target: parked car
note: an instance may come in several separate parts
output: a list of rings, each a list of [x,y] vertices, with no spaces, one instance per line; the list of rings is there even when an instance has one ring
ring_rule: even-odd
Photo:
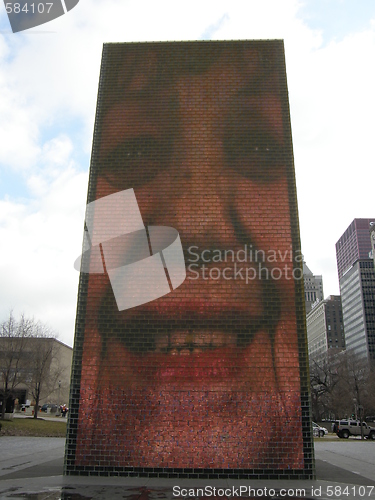
[[[56,413],[58,406],[56,404],[46,403],[42,405],[41,410],[41,411],[46,412]]]
[[[314,422],[312,422],[313,431],[313,435],[317,437],[324,437],[327,433],[328,435],[328,429],[324,427],[320,426]]]
[[[361,436],[361,422],[358,420],[351,420],[340,420],[335,422],[335,431],[339,438],[347,439],[351,436]],[[362,421],[362,425],[363,433],[364,437],[370,439],[375,440],[375,427],[371,427],[366,423]]]

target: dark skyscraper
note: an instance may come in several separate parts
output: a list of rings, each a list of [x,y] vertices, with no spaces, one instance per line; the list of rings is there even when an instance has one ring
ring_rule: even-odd
[[[375,218],[370,219],[354,219],[353,221],[336,243],[336,252],[338,272],[339,280],[340,280],[347,269],[351,266],[359,259],[368,259],[371,248],[371,242],[369,228],[370,222],[375,222]]]
[[[375,275],[373,261],[371,257],[371,248],[370,225],[375,219],[354,219],[336,244],[336,250],[340,289],[341,294],[346,348],[354,350],[358,354],[370,360],[375,358]]]

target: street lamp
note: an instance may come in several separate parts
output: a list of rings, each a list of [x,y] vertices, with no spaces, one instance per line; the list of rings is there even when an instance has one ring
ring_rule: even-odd
[[[364,434],[362,421],[363,419],[363,407],[362,405],[358,405],[359,414],[361,430],[361,440],[364,440]]]
[[[61,382],[59,379],[58,384],[58,403],[57,414],[60,415],[60,392],[61,386]]]

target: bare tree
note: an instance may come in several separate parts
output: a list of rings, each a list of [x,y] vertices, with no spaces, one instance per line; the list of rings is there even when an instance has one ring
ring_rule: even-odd
[[[332,355],[328,352],[327,356],[316,359],[310,359],[310,371],[312,406],[314,418],[319,421],[323,416],[327,418],[340,418],[354,416],[361,418],[374,407],[373,389],[375,380],[375,374],[372,373],[367,359],[358,355],[353,351],[349,350],[337,353]]]
[[[335,389],[339,381],[337,370],[337,361],[335,357],[329,354],[318,358],[310,358],[310,379],[312,406],[313,418],[319,422],[324,418],[330,418],[333,410],[332,400],[334,396]]]
[[[28,384],[34,400],[34,418],[38,417],[39,402],[43,398],[47,397],[56,390],[61,376],[65,368],[61,366],[59,353],[60,345],[56,340],[56,334],[47,326],[39,322],[33,324],[33,335],[29,342],[28,377]]]
[[[29,339],[32,334],[33,325],[31,320],[26,319],[23,314],[18,322],[10,311],[8,318],[0,324],[0,362],[1,390],[3,401],[1,409],[1,418],[4,419],[7,407],[10,409],[10,402],[12,402],[15,390],[20,383],[25,381],[25,368],[24,363]]]
[[[57,341],[56,334],[46,325],[31,319],[26,319],[23,314],[18,322],[11,312],[8,319],[0,324],[0,369],[1,379],[0,394],[3,398],[1,413],[3,419],[8,405],[8,411],[12,411],[11,407],[15,396],[16,389],[20,384],[24,388],[28,387],[34,401],[34,418],[38,418],[39,401],[57,390],[59,379],[63,374],[67,367],[61,366],[60,355],[61,344]]]
[[[332,412],[336,419],[339,418],[347,417],[352,414],[353,408],[353,397],[348,385],[347,374],[346,359],[344,354],[343,356],[339,361],[337,368],[338,381],[333,391],[332,390],[331,404]]]
[[[367,358],[361,357],[353,351],[346,351],[345,360],[345,366],[343,370],[342,378],[348,389],[352,402],[352,407],[359,417],[362,418],[367,409],[369,396],[370,367]]]
[[[368,395],[367,402],[367,415],[372,417],[375,416],[375,361],[371,360],[370,364],[370,368],[367,387],[368,387],[367,391]]]
[[[317,359],[310,359],[310,374],[312,402],[314,418],[318,419],[323,416],[328,417],[334,416],[337,417],[349,416],[360,407],[364,410],[371,407],[372,400],[371,395],[372,391],[370,386],[373,384],[375,379],[371,375],[370,366],[367,359],[360,356],[351,350],[334,353],[330,353]]]

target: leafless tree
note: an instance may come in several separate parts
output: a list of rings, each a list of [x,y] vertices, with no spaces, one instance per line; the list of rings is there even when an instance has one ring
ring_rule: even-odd
[[[333,356],[326,354],[328,355],[317,358],[310,358],[310,382],[311,388],[312,410],[314,420],[319,422],[324,418],[330,418],[332,413],[332,400],[335,389],[338,383],[337,363]]]
[[[354,414],[358,418],[362,418],[375,407],[374,389],[375,377],[375,372],[371,370],[367,359],[360,356],[350,349],[334,354],[329,353],[325,356],[318,359],[310,359],[310,372],[312,407],[314,419],[319,421],[322,417],[329,418],[339,418],[348,417]]]
[[[354,406],[354,411],[359,408],[361,408],[363,413],[367,411],[369,395],[370,367],[367,358],[362,357],[350,350],[345,352],[345,363],[342,367],[342,374],[341,376],[343,383],[347,385],[347,389],[352,402],[352,409]]]
[[[18,322],[10,312],[9,318],[0,325],[1,336],[0,341],[0,367],[2,378],[1,391],[3,395],[4,402],[2,406],[2,419],[6,410],[6,403],[14,398],[15,389],[21,384],[29,389],[34,401],[34,418],[38,417],[39,402],[42,398],[46,398],[57,389],[61,377],[66,367],[61,366],[59,353],[60,347],[56,334],[46,325],[33,319],[27,319],[22,315]]]
[[[375,416],[375,360],[372,360],[370,364],[370,368],[368,380],[368,387],[367,392],[368,396],[367,403],[367,410],[368,416]]]
[[[43,398],[45,398],[55,391],[64,368],[60,363],[59,348],[59,343],[55,341],[57,336],[47,326],[37,322],[34,326],[33,336],[30,340],[30,353],[28,367],[28,375],[29,377],[28,384],[34,399],[34,418],[38,418],[39,401]]]
[[[17,387],[21,383],[25,381],[25,368],[24,363],[26,355],[28,341],[32,334],[33,327],[33,323],[22,315],[19,321],[15,319],[11,310],[8,318],[0,324],[0,361],[1,393],[3,401],[1,408],[1,418],[4,419],[7,406],[12,398]]]

